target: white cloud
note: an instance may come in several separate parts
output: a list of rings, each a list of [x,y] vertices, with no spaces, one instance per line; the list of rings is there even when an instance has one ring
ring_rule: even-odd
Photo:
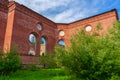
[[[91,4],[92,5],[93,4],[93,7],[90,7],[89,7],[88,3],[84,0],[79,1],[77,3],[77,0],[75,4],[74,2],[73,5],[68,9],[58,14],[53,17],[47,17],[58,23],[62,23],[60,22],[65,23],[69,23],[74,21],[79,20],[83,18],[89,17],[89,15],[94,13],[98,12],[98,7],[95,7],[94,6],[97,6],[95,5],[99,2],[95,2]]]
[[[79,12],[77,8],[76,9],[72,8],[73,9],[69,9],[61,13],[56,15],[53,19],[54,21],[60,23],[58,22],[66,23],[67,22],[68,23],[79,19],[85,17],[86,11],[84,11],[80,13]],[[78,12],[77,13],[77,11],[78,11]],[[52,19],[52,18],[51,17],[51,19]]]
[[[54,0],[14,0],[17,2],[23,4],[37,12],[40,12],[45,11],[49,9],[53,9],[60,6],[66,6],[73,0],[56,0],[58,1]]]

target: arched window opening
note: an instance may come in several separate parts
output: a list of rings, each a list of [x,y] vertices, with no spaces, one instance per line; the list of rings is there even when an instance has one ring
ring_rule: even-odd
[[[47,38],[43,37],[41,39],[41,44],[47,45],[46,44],[46,39]]]
[[[41,55],[45,54],[46,50],[46,47],[47,41],[45,37],[41,37],[40,44],[41,45],[40,48],[40,55]]]
[[[36,36],[34,34],[30,34],[29,36],[29,40],[32,44],[36,44]]]
[[[34,56],[36,55],[36,47],[37,39],[35,35],[31,33],[29,36],[29,39],[30,43],[34,46],[30,47],[28,54]]]
[[[65,46],[65,44],[64,40],[59,40],[58,44],[61,46]]]

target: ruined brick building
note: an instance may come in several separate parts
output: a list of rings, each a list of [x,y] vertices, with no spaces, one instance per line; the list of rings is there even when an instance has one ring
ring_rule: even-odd
[[[21,59],[23,60],[23,64],[38,63],[37,56],[40,55],[46,51],[53,52],[54,50],[55,45],[59,44],[62,45],[69,46],[70,44],[70,39],[73,34],[78,30],[84,29],[88,32],[90,33],[94,31],[97,24],[100,23],[103,29],[101,30],[100,35],[102,35],[106,33],[108,29],[113,23],[114,22],[118,20],[117,12],[116,10],[112,10],[101,14],[97,15],[84,19],[70,23],[64,24],[60,23],[56,23],[37,13],[28,8],[23,5],[20,4],[13,1],[4,0],[0,0],[0,50],[4,51],[8,51],[11,49],[12,45],[16,44],[18,46],[20,54],[21,54]],[[31,56],[32,55],[34,56]]]

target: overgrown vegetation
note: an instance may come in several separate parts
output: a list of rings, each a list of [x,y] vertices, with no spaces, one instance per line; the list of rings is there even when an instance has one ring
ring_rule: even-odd
[[[19,56],[19,52],[18,54],[17,49],[12,49],[11,51],[6,53],[2,52],[0,52],[0,75],[8,75],[9,73],[17,71],[19,68],[20,70],[21,64],[20,57]]]
[[[83,30],[73,37],[71,41],[71,46],[69,48],[65,49],[58,47],[56,47],[56,53],[59,54],[58,57],[60,64],[61,64],[68,69],[69,69],[69,71],[76,75],[76,77],[82,80],[120,80],[120,45],[120,22],[118,22],[114,24],[112,29],[110,29],[109,33],[104,35],[105,36],[100,36],[98,35],[100,30],[101,29],[99,25],[98,25],[96,30],[95,33],[91,34],[91,35]]]
[[[57,66],[55,59],[55,54],[51,53],[44,53],[39,57],[40,61],[40,64],[43,65],[43,68],[56,68]]]
[[[98,24],[94,33],[92,34],[90,34],[86,32],[83,30],[81,31],[77,34],[71,39],[71,46],[65,49],[62,47],[57,47],[55,48],[56,54],[46,53],[41,56],[40,57],[40,61],[44,68],[54,68],[52,69],[37,69],[35,65],[31,65],[30,69],[26,70],[22,70],[22,69],[18,71],[16,70],[20,69],[21,63],[19,56],[19,54],[16,49],[14,49],[9,52],[5,54],[2,52],[0,52],[0,75],[5,75],[7,76],[0,76],[0,79],[5,80],[27,80],[25,79],[34,80],[120,80],[120,22],[118,22],[114,24],[112,29],[109,30],[108,34],[103,35],[105,36],[100,36],[99,33],[102,29],[100,26],[100,24]],[[14,73],[9,75],[9,76],[7,74],[11,73],[12,72],[16,72]],[[60,69],[54,69],[57,67],[62,68]],[[69,70],[69,73],[66,72],[66,70]]]

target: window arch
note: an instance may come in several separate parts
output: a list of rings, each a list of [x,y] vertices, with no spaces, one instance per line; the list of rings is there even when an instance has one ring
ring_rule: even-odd
[[[47,41],[46,37],[42,36],[40,40],[40,55],[42,55],[46,53]]]
[[[40,43],[46,45],[46,38],[45,37],[41,37]]]
[[[59,40],[58,43],[60,46],[65,46],[65,44],[64,40]]]
[[[29,49],[28,54],[29,55],[35,56],[36,54],[37,41],[37,34],[33,33],[32,32],[29,36],[29,42],[32,44]]]
[[[36,41],[36,37],[32,32],[29,36],[29,39],[30,43],[34,44],[38,41]]]

